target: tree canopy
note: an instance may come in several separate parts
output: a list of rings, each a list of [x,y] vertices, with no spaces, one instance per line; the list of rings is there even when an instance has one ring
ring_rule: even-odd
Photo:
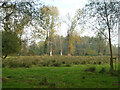
[[[16,34],[12,32],[7,32],[3,31],[2,34],[2,55],[4,56],[6,56],[2,58],[6,58],[7,55],[15,53],[18,53],[20,50],[20,38],[18,38],[17,34]]]

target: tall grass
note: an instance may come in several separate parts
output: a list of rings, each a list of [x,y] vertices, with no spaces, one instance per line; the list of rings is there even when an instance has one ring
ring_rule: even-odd
[[[2,66],[5,67],[14,67],[12,68],[20,67],[24,67],[28,68],[32,66],[33,65],[37,65],[41,67],[45,66],[50,67],[48,66],[52,67],[50,66],[54,67],[67,66],[73,65],[86,64],[94,64],[98,65],[103,64],[108,64],[110,61],[110,57],[108,56],[69,56],[71,57],[65,56],[51,56],[53,57],[47,56],[20,56],[16,58],[8,58],[4,60],[3,59]]]

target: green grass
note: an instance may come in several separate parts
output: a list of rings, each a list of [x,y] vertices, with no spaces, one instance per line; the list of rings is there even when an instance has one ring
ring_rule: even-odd
[[[5,79],[2,84],[3,84],[3,88],[53,88],[51,87],[56,88],[116,88],[119,86],[115,85],[118,81],[118,77],[116,76],[112,76],[108,73],[109,69],[109,64],[99,65],[95,65],[87,64],[85,65],[72,65],[72,67],[41,67],[34,65],[32,67],[28,68],[21,67],[15,68],[4,67],[2,72],[3,76]],[[96,71],[94,72],[84,72],[85,68],[86,69],[90,67],[95,67],[96,69]],[[100,74],[99,72],[103,66],[106,70],[107,71],[103,74]],[[46,81],[42,81],[45,79],[46,77]],[[45,83],[46,84],[41,84],[41,83]],[[82,78],[85,77],[85,79]]]

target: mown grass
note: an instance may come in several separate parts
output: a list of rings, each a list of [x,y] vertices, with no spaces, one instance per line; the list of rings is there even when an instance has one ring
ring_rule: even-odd
[[[109,70],[110,67],[108,63],[106,61],[108,60],[102,57],[104,59],[102,63],[102,64],[97,63],[99,64],[90,63],[89,64],[87,60],[84,61],[87,63],[81,63],[81,57],[70,57],[72,58],[67,57],[63,57],[59,58],[55,57],[20,57],[16,59],[10,59],[10,58],[4,61],[4,66],[2,70],[3,78],[3,88],[115,88],[119,87],[118,82],[118,80],[119,74],[110,75]],[[102,73],[98,73],[100,72],[103,67],[106,70]],[[93,73],[90,68],[94,68],[95,69]],[[96,57],[97,60],[94,59],[95,63],[98,59],[98,57]],[[72,63],[76,61],[79,64]],[[13,66],[17,63],[19,65],[15,66]],[[58,65],[55,65],[55,63],[59,63]],[[27,63],[29,67],[25,66]],[[47,63],[48,64],[44,66],[45,63]],[[104,62],[103,64],[104,60],[106,60],[105,63]],[[84,57],[84,58],[88,59],[85,57]],[[89,62],[91,62],[90,60]],[[22,64],[23,66],[21,66]],[[29,65],[30,63],[30,66]],[[59,65],[60,64],[60,67]]]

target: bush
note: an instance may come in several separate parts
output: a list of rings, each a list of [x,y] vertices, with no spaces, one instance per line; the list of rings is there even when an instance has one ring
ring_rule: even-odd
[[[102,74],[105,73],[105,68],[103,68],[98,72]]]
[[[96,68],[95,67],[91,67],[87,69],[86,68],[85,72],[95,72]]]
[[[65,64],[65,61],[62,61],[62,64]]]
[[[6,56],[10,54],[17,53],[19,52],[21,47],[20,46],[20,38],[17,36],[18,35],[13,32],[10,32],[2,31],[2,55],[5,55]],[[6,58],[5,56],[4,59]]]
[[[66,64],[65,66],[67,67],[71,67],[71,64]]]
[[[36,59],[33,61],[32,62],[33,65],[37,65],[39,60],[37,59]]]
[[[32,66],[32,65],[45,66],[45,67],[52,66],[58,67],[62,65],[63,64],[67,65],[68,64],[72,64],[76,65],[81,64],[100,64],[98,65],[102,64],[109,63],[109,57],[107,56],[100,56],[102,57],[96,56],[72,56],[70,57],[66,56],[60,57],[62,56],[52,56],[54,57],[46,56],[20,56],[16,58],[8,58],[4,60],[3,61],[2,63],[3,67],[7,67],[6,66],[15,68],[18,67],[23,67],[28,68]]]
[[[98,64],[100,65],[101,63],[99,60]]]
[[[89,60],[88,63],[89,64],[90,64]]]
[[[59,67],[61,66],[61,63],[57,62],[56,62],[52,64],[52,66]]]
[[[56,61],[57,60],[52,60],[52,63],[55,63]]]
[[[43,66],[47,66],[50,65],[46,62],[45,62],[41,65]]]
[[[78,61],[73,61],[73,64],[77,65],[81,63]]]
[[[15,60],[9,62],[9,67],[11,68],[15,68],[20,66],[20,62]]]
[[[86,64],[86,61],[82,61],[81,65],[82,64]]]

